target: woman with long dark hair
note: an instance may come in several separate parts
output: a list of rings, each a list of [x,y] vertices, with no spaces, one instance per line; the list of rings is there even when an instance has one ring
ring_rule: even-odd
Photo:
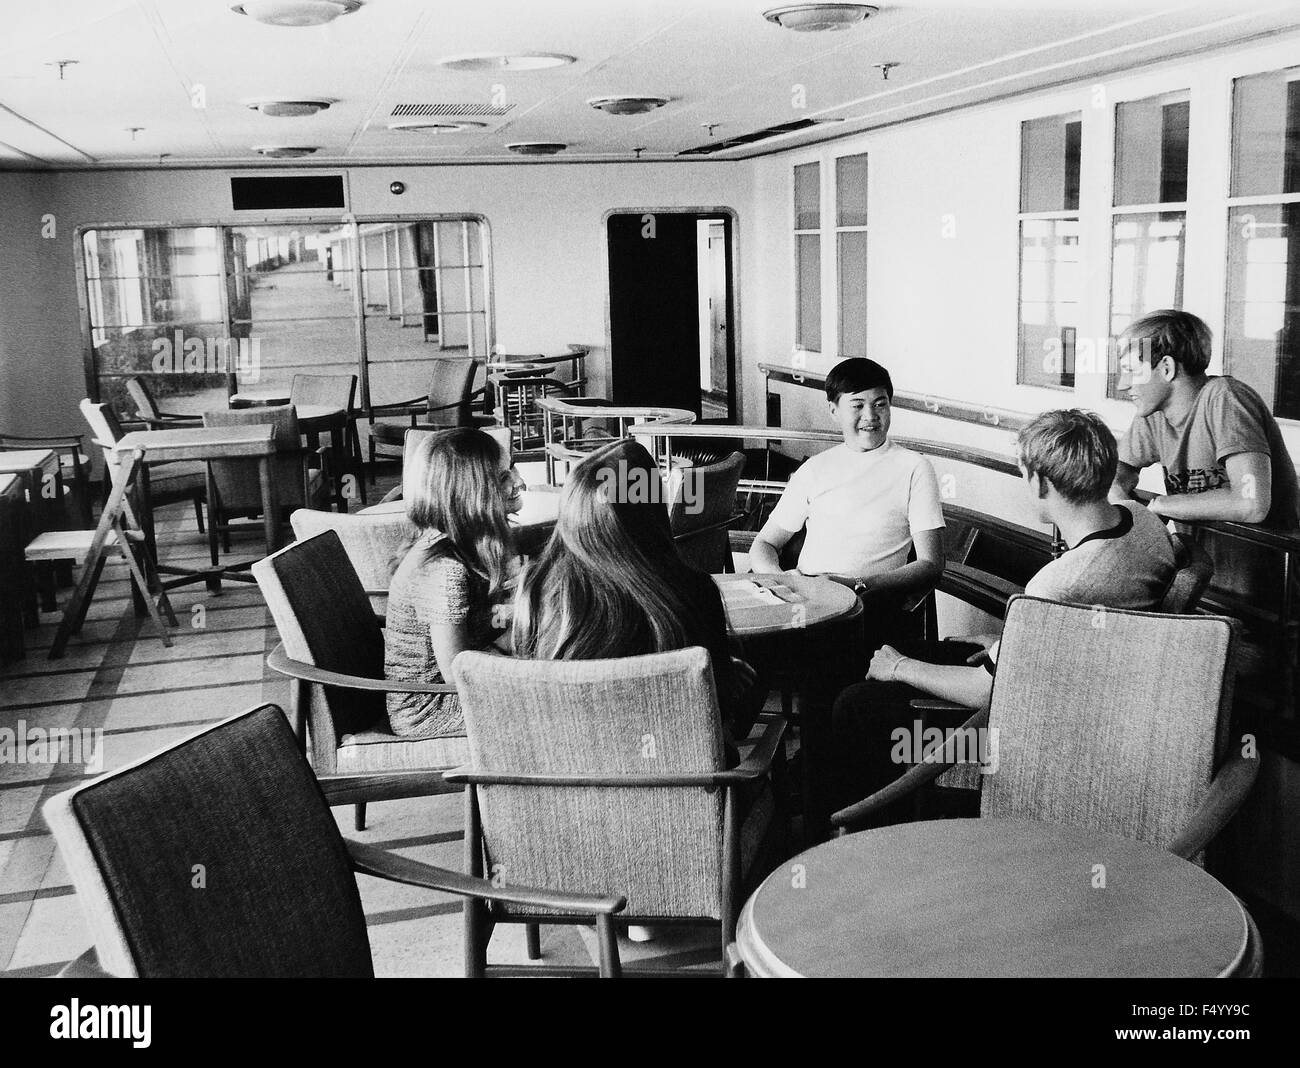
[[[728,718],[752,672],[742,663],[739,673],[731,657],[721,596],[713,580],[682,563],[672,539],[658,468],[643,445],[625,440],[597,451],[572,470],[564,485],[556,528],[544,551],[526,570],[515,606],[513,637],[515,655],[529,658],[571,660],[617,658],[699,645],[709,650],[719,703]]]
[[[413,450],[402,476],[407,515],[419,533],[389,585],[384,672],[389,679],[438,683],[457,654],[465,649],[487,649],[504,634],[517,566],[507,515],[520,509],[520,482],[495,439],[475,428],[459,428],[427,437]],[[405,736],[453,736],[465,733],[457,695],[388,694],[388,713],[393,732]]]

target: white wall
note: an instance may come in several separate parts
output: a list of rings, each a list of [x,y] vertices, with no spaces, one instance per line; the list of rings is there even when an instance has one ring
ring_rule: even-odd
[[[743,385],[751,413],[762,413],[759,360],[789,365],[794,343],[793,166],[815,160],[821,162],[823,221],[833,222],[834,158],[869,153],[869,234],[868,329],[870,353],[891,370],[897,389],[1031,412],[1070,405],[1097,409],[1118,432],[1132,419],[1128,403],[1105,399],[1103,374],[1082,375],[1074,392],[1016,385],[1020,122],[1027,119],[1079,110],[1083,113],[1081,252],[1086,278],[1079,337],[1105,338],[1108,332],[1111,177],[1114,104],[1183,88],[1191,91],[1190,163],[1184,307],[1205,319],[1217,335],[1213,374],[1222,367],[1231,88],[1232,78],[1300,64],[1300,37],[1292,35],[1270,41],[956,112],[754,161],[754,224],[742,278],[742,310],[747,336]],[[835,231],[822,229],[823,354],[809,358],[809,368],[825,371],[835,364]],[[1283,423],[1292,457],[1300,460],[1300,423]],[[966,432],[951,423],[944,436],[958,441]]]
[[[608,210],[728,206],[737,212],[742,243],[751,211],[750,166],[738,163],[537,165],[532,166],[359,168],[346,171],[352,211],[357,215],[479,213],[488,219],[493,259],[496,338],[510,353],[561,353],[571,341],[593,346],[588,366],[597,394],[606,387],[606,279],[603,216]],[[230,211],[229,172],[224,170],[0,174],[0,416],[4,429],[67,432],[81,429],[76,403],[86,392],[74,260],[74,231],[80,225],[109,223],[258,222],[261,217]],[[57,214],[57,240],[40,240],[40,215],[47,211]],[[395,179],[407,185],[402,197],[388,192]]]

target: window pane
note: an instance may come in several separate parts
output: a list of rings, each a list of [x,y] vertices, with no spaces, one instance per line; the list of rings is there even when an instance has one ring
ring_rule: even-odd
[[[1234,86],[1233,149],[1232,196],[1245,196],[1300,192],[1300,68],[1236,79]]]
[[[1190,106],[1183,93],[1119,104],[1116,109],[1115,206],[1182,202],[1186,200]]]
[[[867,356],[867,233],[863,231],[851,231],[838,234],[839,320],[840,355],[844,357]]]
[[[1110,335],[1115,338],[1134,320],[1149,312],[1163,308],[1182,308],[1183,294],[1185,212],[1160,212],[1116,216],[1113,222]],[[1111,375],[1108,385],[1109,395],[1115,397],[1116,376]]]
[[[1032,385],[1073,387],[1075,383],[1075,337],[1078,323],[1081,282],[1079,258],[1079,223],[1076,219],[1027,220],[1021,222],[1019,360],[1019,383]]]
[[[837,191],[837,226],[867,226],[868,158],[866,154],[837,158],[836,165]]]
[[[795,230],[814,230],[820,228],[820,207],[819,164],[812,163],[794,167],[794,192]]]
[[[1047,117],[1022,123],[1021,140],[1021,212],[1076,210],[1079,206],[1081,126],[1080,113]]]
[[[227,238],[231,265],[230,308],[233,332],[255,343],[259,358],[257,373],[240,372],[238,387],[262,390],[287,390],[298,373],[357,374],[359,348],[354,291],[355,243],[352,226],[339,224],[283,224],[230,228]]]
[[[796,309],[796,346],[812,351],[821,351],[821,306],[820,237],[816,234],[796,236],[797,280]]]
[[[1300,204],[1239,207],[1230,213],[1228,240],[1228,300],[1225,330],[1225,371],[1247,382],[1259,392],[1279,417],[1300,418]]]

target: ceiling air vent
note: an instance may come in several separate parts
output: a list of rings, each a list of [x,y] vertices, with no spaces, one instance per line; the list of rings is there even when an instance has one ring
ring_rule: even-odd
[[[391,112],[391,117],[404,118],[416,118],[454,116],[499,118],[507,115],[514,105],[510,104],[499,106],[487,105],[479,103],[405,103],[396,105]]]
[[[679,152],[678,156],[708,155],[821,125],[844,121],[839,119],[802,119],[719,141],[712,141],[696,147]]]

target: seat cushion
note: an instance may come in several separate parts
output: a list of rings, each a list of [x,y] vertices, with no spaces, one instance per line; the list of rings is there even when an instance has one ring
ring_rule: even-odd
[[[206,465],[201,462],[177,461],[149,465],[149,479],[151,493],[155,496],[170,494],[182,494],[206,490]]]
[[[401,738],[385,730],[367,730],[343,735],[337,751],[337,774],[345,774],[362,772],[413,771],[455,767],[468,763],[470,758],[468,739],[464,736],[421,738]]]

